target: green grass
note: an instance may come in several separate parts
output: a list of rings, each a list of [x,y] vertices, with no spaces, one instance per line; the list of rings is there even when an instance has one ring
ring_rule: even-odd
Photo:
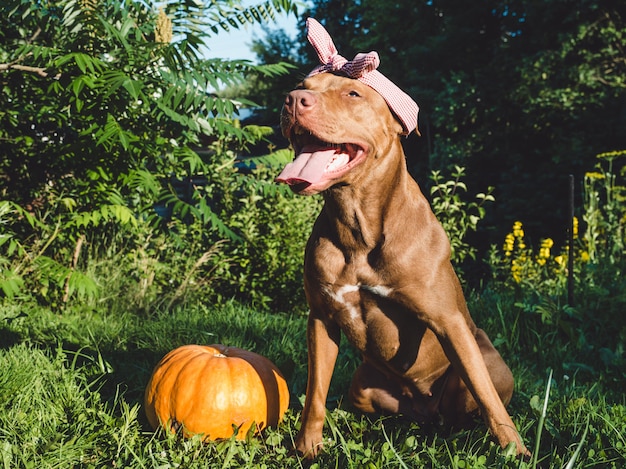
[[[518,461],[494,444],[480,420],[472,429],[454,432],[441,428],[423,427],[399,417],[365,416],[354,412],[343,398],[359,358],[355,352],[343,343],[331,387],[325,431],[326,450],[313,464],[300,460],[291,449],[299,423],[306,378],[305,316],[261,312],[233,303],[216,306],[196,305],[150,315],[133,312],[113,314],[74,306],[59,312],[14,301],[0,306],[0,468],[207,468],[252,467],[265,468],[431,468],[534,467],[534,461]],[[592,341],[574,345],[558,327],[544,324],[505,295],[486,291],[470,300],[477,322],[485,327],[516,375],[516,393],[509,409],[529,449],[534,447],[540,468],[582,467],[626,467],[626,410],[623,391],[626,382],[623,369],[609,366],[591,353]],[[167,351],[187,343],[222,343],[255,351],[268,357],[286,374],[293,399],[283,424],[242,442],[233,440],[205,443],[149,430],[142,407],[142,394],[154,365]],[[555,371],[547,394],[549,369]]]

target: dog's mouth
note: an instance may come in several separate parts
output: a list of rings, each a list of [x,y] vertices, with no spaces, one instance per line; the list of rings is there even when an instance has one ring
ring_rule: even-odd
[[[291,140],[296,154],[295,160],[285,166],[285,167],[276,179],[277,182],[289,184],[293,191],[299,193],[314,193],[325,189],[365,159],[366,153],[366,147],[355,143],[331,143],[320,140],[310,134],[293,131]]]

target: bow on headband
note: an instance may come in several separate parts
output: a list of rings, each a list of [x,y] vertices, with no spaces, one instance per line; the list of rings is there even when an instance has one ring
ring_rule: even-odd
[[[367,53],[358,53],[351,62],[339,55],[330,35],[320,23],[312,18],[308,18],[306,23],[307,27],[307,38],[316,51],[321,64],[310,72],[308,76],[326,72],[343,74],[350,78],[360,81],[369,86],[380,94],[403,126],[403,135],[408,135],[411,131],[416,130],[419,107],[410,97],[386,77],[376,70],[380,63],[378,53],[374,51]]]

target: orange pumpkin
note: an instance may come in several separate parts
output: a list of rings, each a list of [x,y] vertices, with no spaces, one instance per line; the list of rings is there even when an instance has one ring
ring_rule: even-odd
[[[156,366],[146,389],[144,397],[145,408],[148,420],[154,429],[161,425],[176,432],[181,426],[184,437],[200,433],[206,439],[212,440],[231,437],[234,431],[233,426],[239,427],[236,439],[244,439],[251,426],[255,423],[257,431],[269,426],[276,426],[286,412],[289,402],[289,394],[286,382],[277,367],[268,359],[255,353],[237,348],[217,344],[208,346],[198,345],[185,345],[169,352]]]

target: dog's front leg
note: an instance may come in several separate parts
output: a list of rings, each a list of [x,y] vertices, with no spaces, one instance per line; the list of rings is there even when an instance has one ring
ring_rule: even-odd
[[[462,314],[459,312],[441,317],[429,325],[436,333],[449,360],[463,379],[480,408],[483,417],[491,432],[503,448],[512,442],[516,444],[517,454],[530,455],[522,441],[491,380],[490,375],[476,340]]]
[[[322,446],[322,433],[326,412],[326,400],[329,387],[338,352],[340,337],[340,330],[337,325],[318,318],[311,312],[309,316],[307,329],[308,365],[308,377],[305,402],[300,430],[296,438],[296,449],[305,456],[309,458],[316,456]]]

